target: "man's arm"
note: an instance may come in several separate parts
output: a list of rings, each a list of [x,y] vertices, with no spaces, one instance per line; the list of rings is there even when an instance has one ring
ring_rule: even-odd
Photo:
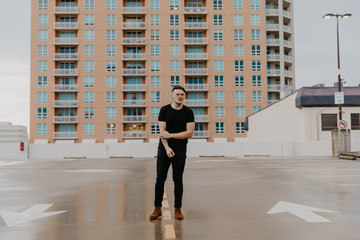
[[[160,129],[160,131],[162,136],[166,138],[182,139],[186,139],[192,137],[192,136],[194,132],[195,127],[195,123],[193,122],[188,122],[186,125],[186,131],[181,132],[177,133],[168,133],[166,130],[163,132],[162,133]],[[165,125],[166,126],[166,122]],[[166,127],[164,128],[166,129]]]
[[[175,154],[171,148],[169,147],[167,138],[164,137],[163,134],[168,131],[166,131],[166,122],[159,121],[159,125],[161,137],[160,136],[161,141],[163,144],[165,148],[167,154],[169,158],[173,157]]]

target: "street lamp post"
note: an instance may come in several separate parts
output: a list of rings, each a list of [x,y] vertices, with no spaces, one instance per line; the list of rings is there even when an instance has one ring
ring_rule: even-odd
[[[323,16],[324,19],[329,19],[332,17],[336,17],[337,23],[337,53],[338,71],[338,92],[341,92],[341,84],[340,59],[340,54],[339,35],[339,17],[344,18],[348,18],[353,14],[333,14],[329,13]],[[342,119],[342,104],[338,104],[339,110],[339,121],[343,120]]]

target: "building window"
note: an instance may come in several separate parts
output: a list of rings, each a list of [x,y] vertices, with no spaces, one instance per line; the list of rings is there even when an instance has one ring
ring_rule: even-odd
[[[116,30],[107,30],[107,34],[106,39],[108,41],[116,41]]]
[[[255,102],[261,102],[262,100],[262,92],[260,91],[253,91],[252,94],[252,101]]]
[[[47,72],[48,70],[48,62],[46,61],[38,61],[38,72]]]
[[[223,49],[223,45],[214,45],[214,56],[223,56],[224,51]]]
[[[116,10],[116,0],[107,0],[106,5],[106,10]]]
[[[38,5],[38,10],[47,10],[48,8],[48,0],[39,0]]]
[[[94,135],[94,124],[92,123],[85,123],[84,126],[84,134],[87,135]]]
[[[151,45],[151,56],[160,56],[160,45]]]
[[[150,33],[151,33],[150,38],[151,41],[160,41],[160,30],[151,30]]]
[[[260,45],[252,45],[252,56],[260,56],[261,54],[261,50],[259,49],[261,49]]]
[[[170,25],[179,25],[179,15],[175,14],[177,15],[170,15]]]
[[[151,134],[160,134],[160,130],[159,125],[158,123],[151,123]]]
[[[223,87],[224,85],[224,77],[222,76],[214,76],[214,83],[215,87]]]
[[[158,14],[151,14],[150,17],[150,25],[155,26],[159,26],[160,24],[160,15]]]
[[[86,107],[84,113],[84,118],[87,119],[94,119],[94,108],[92,107]]]
[[[213,10],[222,10],[222,5],[223,3],[222,2],[224,1],[220,0],[213,0]]]
[[[43,123],[39,124],[37,124],[37,135],[47,135],[47,124]]]
[[[331,131],[333,129],[337,129],[337,114],[321,114],[322,130],[323,131]]]
[[[37,117],[39,119],[47,119],[47,108],[38,108],[38,112]]]
[[[94,61],[85,61],[85,67],[84,71],[87,72],[94,72]]]
[[[173,87],[176,85],[180,85],[180,77],[178,76],[171,76],[170,81],[170,86]]]
[[[233,0],[233,10],[243,10],[243,0]]]
[[[179,39],[179,30],[170,30],[170,40],[173,41],[178,41]]]
[[[85,56],[90,57],[94,56],[94,45],[85,45]]]
[[[47,88],[47,84],[48,82],[47,80],[47,76],[38,76],[38,88]]]
[[[244,78],[244,76],[240,75],[242,76],[235,76],[235,87],[241,87],[245,86],[244,81],[245,83]]]
[[[160,76],[151,76],[151,87],[160,87]]]
[[[48,15],[46,14],[39,14],[38,17],[38,25],[40,26],[44,26],[48,25]]]
[[[252,71],[261,71],[261,61],[259,60],[252,60]]]
[[[217,72],[223,72],[224,70],[224,61],[222,60],[215,60],[214,63],[214,71]]]
[[[107,92],[106,95],[106,103],[115,103],[116,101],[116,92]]]
[[[219,25],[223,25],[223,18],[222,14],[215,14],[214,17],[213,23],[215,26]]]
[[[109,88],[115,88],[116,86],[116,76],[106,76],[106,87]]]
[[[357,114],[351,114],[351,130],[360,130],[360,114],[356,113]]]
[[[255,113],[261,110],[263,108],[260,106],[253,106],[253,112],[251,113]]]
[[[116,133],[116,123],[107,123],[106,126],[106,134],[109,135],[115,135]]]
[[[259,75],[255,76],[252,76],[252,86],[258,87],[262,85],[262,83],[261,76]]]
[[[160,61],[158,60],[152,60],[151,63],[151,70],[152,72],[156,72],[160,71]]]
[[[116,72],[116,61],[112,60],[113,61],[106,61],[106,71],[109,72]]]
[[[107,15],[106,16],[106,25],[111,26],[116,25],[116,15],[114,14],[109,14]]]
[[[160,107],[151,107],[151,118],[153,119],[157,119],[159,115],[160,109]]]
[[[252,29],[251,32],[251,40],[253,41],[257,41],[261,40],[261,33],[259,29]]]
[[[245,92],[243,91],[235,91],[235,102],[244,102],[245,100]]]
[[[254,26],[259,26],[260,24],[260,15],[258,14],[253,14],[252,13],[251,18],[250,24]]]
[[[170,63],[170,71],[173,72],[180,72],[180,61],[176,60],[171,60]]]
[[[94,25],[94,15],[92,14],[86,14],[85,17],[85,25]]]
[[[47,41],[48,39],[48,30],[38,30],[38,40],[41,41]]]
[[[220,134],[221,134],[225,133],[224,124],[224,122],[215,122],[215,133]]]
[[[114,45],[107,45],[107,53],[106,51],[107,56],[116,56],[116,46]]]
[[[244,56],[244,46],[242,45],[234,45],[234,56]]]
[[[96,0],[85,0],[85,10],[94,10],[94,1]]]
[[[235,14],[233,17],[233,22],[234,26],[242,26],[243,24],[243,15],[239,14]]]
[[[218,103],[223,103],[224,101],[224,91],[215,91],[215,102]]]
[[[251,10],[260,10],[260,0],[251,0],[251,4],[250,7],[251,5]]]
[[[85,92],[84,97],[84,102],[87,103],[94,103],[94,92]]]
[[[213,35],[214,33],[214,39],[215,41],[219,41],[223,40],[223,31],[221,30],[214,30]]]
[[[243,71],[244,71],[244,61],[242,60],[235,60],[235,70],[236,72]]]
[[[178,45],[170,45],[170,56],[180,56],[180,46]]]
[[[150,3],[150,10],[160,10],[160,5],[159,1],[161,0],[151,0]]]
[[[152,92],[151,93],[151,102],[154,103],[159,103],[160,101],[160,91],[154,91]]]
[[[238,30],[234,30],[234,40],[237,41],[242,41],[244,39],[243,30],[241,29],[236,29]]]
[[[170,10],[178,10],[179,8],[179,0],[170,0]]]
[[[85,30],[85,41],[94,41],[95,34],[94,30]]]
[[[236,106],[235,109],[235,117],[238,118],[245,118],[245,107],[241,106]]]
[[[116,119],[116,108],[114,107],[107,107],[106,110],[106,119]]]
[[[84,87],[87,88],[93,88],[94,86],[94,80],[95,82],[94,76],[85,76],[84,81]]]
[[[222,118],[226,117],[223,115],[225,115],[224,111],[225,111],[223,106],[216,106],[215,109],[215,118]]]
[[[243,122],[236,122],[236,133],[244,134],[245,132],[245,123]]]
[[[48,46],[46,45],[38,45],[38,55],[39,57],[44,56],[48,56]]]
[[[41,104],[42,103],[47,103],[48,96],[47,92],[38,92],[38,94],[37,103]]]

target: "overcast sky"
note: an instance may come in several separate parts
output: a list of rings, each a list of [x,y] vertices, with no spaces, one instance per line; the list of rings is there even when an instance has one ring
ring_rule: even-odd
[[[360,78],[356,73],[360,68],[360,61],[356,59],[360,54],[360,0],[294,0],[295,50],[296,88],[322,83],[331,87],[337,80],[336,71],[337,67],[336,36],[336,18],[325,20],[321,17],[327,13],[353,13],[352,18],[340,20],[340,41],[342,78],[346,81],[345,86],[359,86]],[[9,122],[22,125],[29,126],[30,68],[30,0],[16,0],[10,1],[0,0],[0,27],[1,31],[0,42],[0,122]]]

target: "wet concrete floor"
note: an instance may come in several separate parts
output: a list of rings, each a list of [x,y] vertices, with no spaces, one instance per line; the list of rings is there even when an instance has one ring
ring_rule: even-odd
[[[173,187],[170,170],[167,182],[163,208],[164,216],[160,219],[152,221],[148,219],[153,209],[155,173],[155,158],[83,159],[39,160],[0,160],[0,240],[147,240],[174,239],[197,240],[337,240],[360,240],[360,161],[349,161],[326,157],[288,158],[262,157],[232,158],[188,158],[184,176],[183,221],[174,220],[173,205]],[[283,202],[298,204],[291,207],[290,212],[269,214],[275,205],[280,206]],[[67,211],[46,217],[42,214],[55,211]],[[304,206],[321,208],[318,212],[310,210]],[[34,204],[54,204],[47,206]],[[330,211],[321,213],[321,209]],[[10,220],[14,226],[8,226]]]

